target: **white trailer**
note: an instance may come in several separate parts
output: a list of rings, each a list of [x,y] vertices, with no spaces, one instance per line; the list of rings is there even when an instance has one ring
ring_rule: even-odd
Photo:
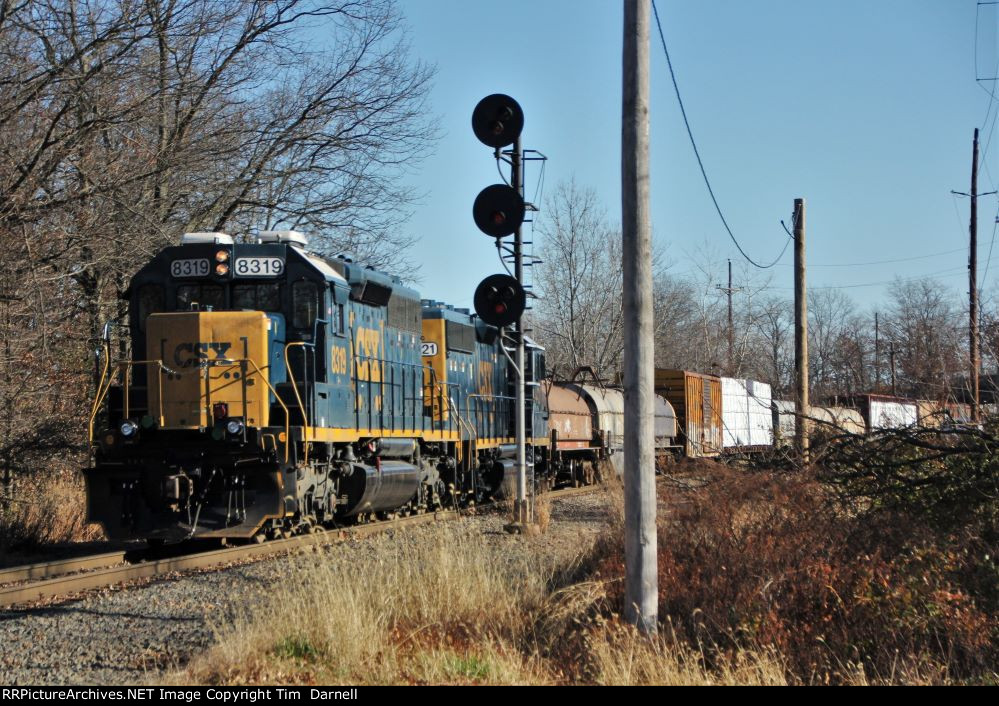
[[[746,379],[737,379],[721,377],[722,407],[723,447],[725,450],[771,446],[774,440],[773,429],[772,394],[770,385],[762,382]]]

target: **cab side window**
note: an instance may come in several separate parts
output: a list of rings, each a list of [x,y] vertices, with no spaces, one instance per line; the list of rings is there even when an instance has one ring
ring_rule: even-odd
[[[334,333],[338,335],[342,335],[345,333],[344,306],[342,303],[335,303],[333,306],[333,320],[332,324]]]
[[[317,283],[307,280],[299,280],[292,285],[292,292],[293,306],[292,327],[299,329],[311,329],[318,316],[318,301],[319,297]]]
[[[143,285],[139,290],[138,301],[138,326],[141,331],[145,331],[147,317],[151,314],[164,311],[164,292],[162,286],[154,284]]]

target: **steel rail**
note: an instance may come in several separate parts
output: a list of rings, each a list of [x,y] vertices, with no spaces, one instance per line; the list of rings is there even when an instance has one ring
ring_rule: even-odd
[[[252,544],[166,558],[144,560],[137,563],[118,565],[127,560],[126,552],[112,552],[88,557],[21,566],[0,571],[0,583],[19,581],[24,582],[0,586],[0,608],[69,595],[138,580],[160,577],[178,572],[205,569],[247,559],[256,559],[279,555],[305,548],[337,543],[353,538],[367,537],[389,531],[458,518],[462,514],[449,509],[432,512],[367,524],[346,527],[257,544]],[[550,491],[544,495],[552,500],[594,492],[600,489],[599,485]]]
[[[0,569],[0,585],[25,581],[46,579],[86,570],[104,568],[126,562],[127,551],[118,551],[75,558],[64,559]]]

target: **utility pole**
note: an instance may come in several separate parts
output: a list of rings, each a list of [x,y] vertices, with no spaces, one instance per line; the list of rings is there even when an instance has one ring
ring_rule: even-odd
[[[969,310],[970,361],[971,371],[972,398],[971,413],[972,422],[977,422],[979,418],[980,386],[979,381],[979,342],[978,319],[977,274],[977,182],[979,147],[979,131],[976,127],[974,131],[970,199],[970,219],[969,288],[970,303]]]
[[[879,313],[875,311],[875,362],[874,366],[875,370],[874,391],[878,391],[880,384],[880,348],[879,325]]]
[[[796,428],[796,445],[802,466],[809,463],[809,444],[810,426],[808,417],[810,412],[807,325],[805,231],[805,199],[799,198],[794,200],[794,253],[795,257],[794,282],[795,308],[795,341],[796,417],[798,421]]]
[[[892,396],[896,396],[896,379],[895,356],[895,350],[894,341],[890,341],[890,363],[891,385],[891,392]]]
[[[728,286],[716,285],[716,288],[726,293],[727,297],[728,311],[728,334],[727,338],[728,348],[728,375],[735,375],[734,336],[733,301],[732,294],[743,289],[740,287],[733,287],[732,274],[732,263],[730,258],[728,261]]]
[[[624,432],[625,570],[625,618],[645,633],[656,632],[658,599],[655,470],[654,447],[654,377],[650,207],[649,184],[649,56],[650,0],[624,0],[622,134],[622,217],[624,340]]]

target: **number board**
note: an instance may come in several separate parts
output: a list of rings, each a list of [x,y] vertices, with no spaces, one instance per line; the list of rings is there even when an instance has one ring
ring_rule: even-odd
[[[200,259],[186,259],[176,260],[172,262],[170,268],[171,276],[176,278],[193,277],[204,277],[209,275],[210,271],[210,264],[208,259],[202,258]]]
[[[422,356],[436,356],[438,352],[438,346],[436,342],[421,342]]]
[[[235,275],[241,277],[271,277],[283,274],[285,264],[283,259],[279,257],[242,257],[236,259],[234,271]]]

